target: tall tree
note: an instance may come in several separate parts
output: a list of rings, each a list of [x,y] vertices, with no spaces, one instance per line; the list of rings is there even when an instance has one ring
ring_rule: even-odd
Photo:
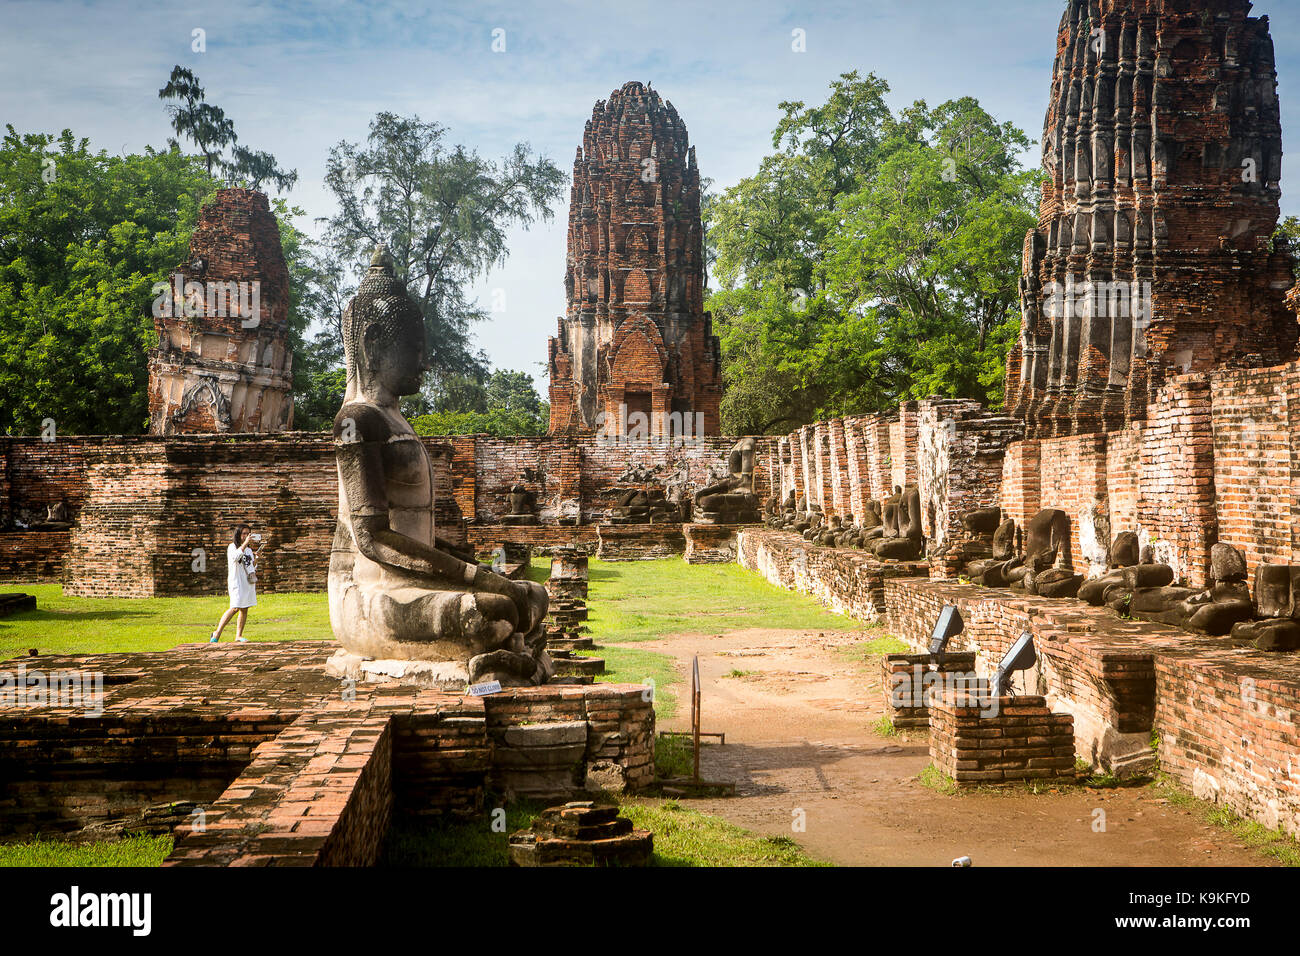
[[[1274,236],[1274,242],[1283,246],[1297,257],[1294,270],[1297,280],[1300,280],[1300,217],[1288,216],[1279,223]]]
[[[469,296],[470,283],[507,255],[506,232],[511,225],[552,219],[551,203],[562,197],[566,176],[546,157],[534,157],[527,144],[517,144],[501,162],[493,162],[464,147],[445,144],[446,130],[437,124],[382,111],[372,120],[366,144],[338,143],[330,152],[325,182],[339,205],[339,212],[325,221],[325,240],[334,256],[362,268],[375,244],[386,243],[393,254],[397,275],[410,287],[425,316],[434,381],[458,375],[486,376],[487,358],[472,344],[471,327],[487,315]]]
[[[708,299],[722,345],[724,373],[723,428],[731,434],[782,431],[826,416],[889,410],[900,400],[934,393],[998,401],[1024,231],[1034,224],[1036,174],[1022,171],[1017,158],[1029,141],[1010,124],[999,125],[971,99],[952,101],[932,111],[922,101],[894,115],[883,100],[889,86],[878,77],[847,73],[834,82],[825,104],[786,103],[772,141],[778,151],[763,159],[757,172],[710,202],[706,210],[707,240],[716,254],[715,274],[721,285]]]
[[[221,108],[206,102],[205,93],[197,77],[189,70],[176,64],[167,84],[157,92],[160,99],[170,102],[166,108],[177,136],[186,138],[195,144],[203,157],[209,176],[214,175],[214,169],[221,171],[227,184],[259,189],[263,183],[273,183],[278,192],[289,191],[297,180],[297,170],[285,171],[279,168],[272,154],[238,146],[234,125]],[[225,154],[228,147],[231,151],[228,159]]]
[[[67,129],[57,138],[44,134],[22,134],[9,125],[0,148],[0,431],[35,435],[48,417],[60,433],[139,433],[147,418],[147,351],[156,340],[149,308],[154,282],[165,281],[177,263],[184,261],[198,209],[216,187],[199,162],[174,150],[122,157],[93,151]]]

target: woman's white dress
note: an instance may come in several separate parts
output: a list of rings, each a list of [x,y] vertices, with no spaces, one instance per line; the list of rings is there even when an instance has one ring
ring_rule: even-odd
[[[232,543],[227,548],[228,578],[228,589],[232,608],[248,608],[257,605],[255,584],[249,579],[249,573],[255,571],[255,556],[249,547],[240,548]]]

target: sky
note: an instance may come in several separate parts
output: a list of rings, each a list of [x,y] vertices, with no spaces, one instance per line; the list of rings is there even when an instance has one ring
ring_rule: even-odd
[[[855,0],[851,2],[553,0],[549,2],[361,3],[343,2],[91,3],[0,0],[0,120],[23,132],[58,132],[65,127],[111,153],[141,152],[145,145],[164,146],[171,131],[157,92],[177,63],[195,71],[208,97],[233,120],[241,144],[269,152],[301,178],[287,198],[307,214],[298,226],[316,234],[314,220],[335,211],[323,180],[329,148],[342,140],[363,141],[370,121],[382,109],[437,122],[448,129],[447,138],[497,160],[522,140],[569,172],[593,105],[629,80],[648,81],[675,106],[687,127],[702,172],[719,192],[753,172],[768,151],[782,101],[822,102],[833,79],[851,69],[888,80],[893,107],[973,95],[997,120],[1013,122],[1037,141],[1041,133],[1063,0]],[[549,221],[509,232],[509,257],[474,286],[483,306],[503,306],[474,331],[494,367],[528,371],[544,397],[546,343],[564,309],[563,279],[568,190]],[[1256,0],[1253,15],[1269,15],[1277,56],[1285,149],[1300,126],[1300,0]],[[1300,214],[1300,153],[1284,156],[1283,213]],[[195,30],[202,30],[206,50],[195,52]],[[794,31],[802,31],[804,51],[795,51]]]

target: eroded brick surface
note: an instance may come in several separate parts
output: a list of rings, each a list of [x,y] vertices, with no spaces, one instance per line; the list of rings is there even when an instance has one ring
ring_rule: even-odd
[[[191,800],[203,813],[176,829],[177,845],[168,863],[186,865],[368,865],[377,860],[392,814],[473,814],[482,812],[487,791],[580,793],[589,788],[637,791],[653,779],[654,714],[650,696],[642,686],[609,684],[513,689],[485,697],[464,697],[411,687],[345,682],[325,677],[324,662],[338,647],[331,641],[186,645],[161,653],[46,656],[4,662],[0,670],[74,671],[103,675],[102,714],[67,706],[8,707],[0,715],[0,829],[7,833],[70,831],[136,815],[152,804]],[[558,726],[571,748],[558,753],[548,730]]]
[[[653,433],[719,434],[722,386],[719,345],[703,307],[704,271],[699,172],[683,121],[669,102],[640,82],[629,82],[595,105],[574,163],[565,280],[568,307],[548,350],[552,434],[589,434],[603,426],[608,434],[625,434],[639,425]],[[679,428],[670,427],[675,412]]]
[[[149,352],[149,397],[150,433],[162,435],[221,432],[277,432],[293,427],[292,360],[288,340],[289,281],[278,228],[264,193],[245,189],[222,189],[202,208],[190,242],[188,259],[174,270],[170,288],[159,297],[166,301],[153,317],[159,345]],[[232,308],[232,291],[240,304]]]

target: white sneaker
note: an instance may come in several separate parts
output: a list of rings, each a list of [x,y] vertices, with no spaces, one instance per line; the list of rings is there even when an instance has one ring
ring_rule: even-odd
[[[235,642],[247,643],[249,639],[241,637],[237,637]]]

